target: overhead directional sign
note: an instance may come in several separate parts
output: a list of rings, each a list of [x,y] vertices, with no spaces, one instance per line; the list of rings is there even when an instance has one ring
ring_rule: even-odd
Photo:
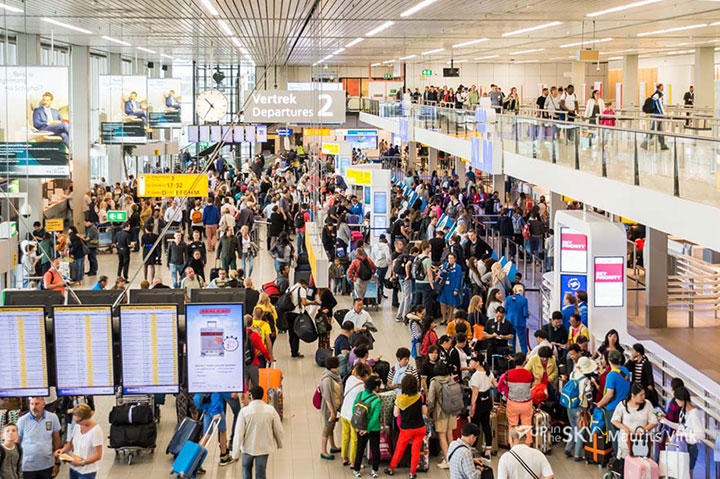
[[[201,174],[142,174],[138,176],[138,195],[144,197],[165,197],[169,196],[178,197],[188,196],[193,197],[208,197],[208,188],[207,175]]]
[[[292,136],[293,134],[293,130],[288,128],[279,128],[275,131],[278,135],[279,136]]]
[[[430,69],[423,69],[421,73],[421,75],[426,76],[431,76],[432,74],[432,70]]]
[[[107,211],[107,218],[108,222],[123,222],[127,221],[127,212],[123,210],[109,210],[111,211]]]
[[[346,110],[345,93],[341,91],[298,91],[276,90],[263,90],[252,94],[244,111],[245,122],[300,123],[344,123]]]

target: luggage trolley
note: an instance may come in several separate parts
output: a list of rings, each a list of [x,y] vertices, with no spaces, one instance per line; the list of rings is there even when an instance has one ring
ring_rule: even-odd
[[[154,454],[156,446],[154,443],[151,447],[127,446],[115,448],[115,460],[122,458],[128,465],[132,465],[134,459],[142,454]],[[116,396],[116,405],[119,406],[127,404],[146,404],[154,411],[154,395],[133,395],[123,396],[120,388]]]
[[[98,226],[98,247],[96,251],[106,253],[113,253],[113,230],[111,226]]]
[[[368,282],[364,297],[364,304],[370,309],[371,307],[373,311],[378,311],[380,302],[379,295],[379,285],[377,276],[373,276],[369,282]]]

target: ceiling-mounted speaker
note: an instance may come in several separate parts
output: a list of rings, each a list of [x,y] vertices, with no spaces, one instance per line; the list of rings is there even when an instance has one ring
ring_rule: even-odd
[[[162,65],[162,67],[161,67],[163,71],[167,71],[168,70],[168,66],[166,65]]]
[[[148,62],[147,67],[148,65],[148,69],[153,69],[154,67],[154,62]]]

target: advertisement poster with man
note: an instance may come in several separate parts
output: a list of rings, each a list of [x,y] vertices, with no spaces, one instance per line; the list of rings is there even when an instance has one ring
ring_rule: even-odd
[[[0,96],[0,157],[3,161],[2,173],[10,177],[29,177],[64,178],[69,176],[70,117],[69,104],[69,88],[68,71],[66,67],[5,67],[0,74],[0,88],[6,89],[7,95]]]
[[[148,121],[147,110],[148,105],[147,92],[147,78],[143,76],[99,75],[99,81],[100,103],[99,101],[101,136],[102,142],[108,144],[143,144],[147,142],[146,129]]]
[[[182,126],[181,115],[181,80],[177,78],[147,79],[148,91],[148,116],[150,128],[179,128]]]

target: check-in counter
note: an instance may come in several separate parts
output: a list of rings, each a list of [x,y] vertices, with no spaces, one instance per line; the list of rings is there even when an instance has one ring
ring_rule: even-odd
[[[317,222],[307,222],[305,228],[306,228],[305,243],[306,249],[308,254],[308,258],[316,288],[325,287],[329,287],[329,260],[322,244],[321,237],[321,228]]]

